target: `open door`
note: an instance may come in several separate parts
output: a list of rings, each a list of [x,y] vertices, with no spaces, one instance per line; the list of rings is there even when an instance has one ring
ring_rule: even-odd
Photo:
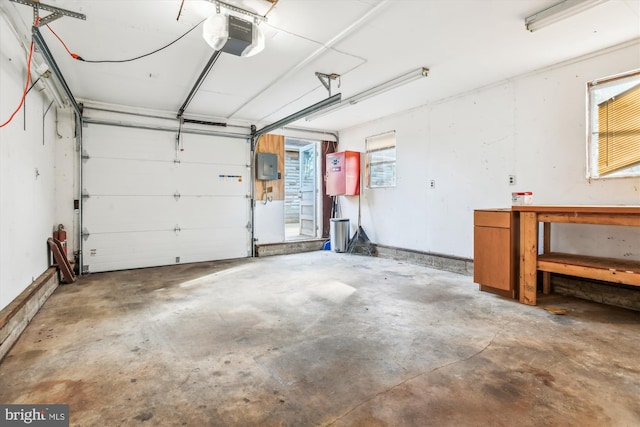
[[[300,189],[299,193],[300,201],[300,214],[299,218],[300,224],[300,235],[315,238],[317,234],[316,213],[316,144],[313,143],[300,148],[300,154],[299,158],[300,164]]]

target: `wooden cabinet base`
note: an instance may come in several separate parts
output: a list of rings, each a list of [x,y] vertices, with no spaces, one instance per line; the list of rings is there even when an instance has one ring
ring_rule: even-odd
[[[517,299],[517,293],[515,289],[510,290],[506,291],[501,289],[494,288],[489,286],[481,285],[479,285],[480,292],[481,291],[486,292],[498,295],[507,298],[513,299]]]
[[[474,281],[480,285],[480,290],[515,299],[518,295],[518,268],[519,264],[518,255],[518,215],[509,209],[486,209],[474,211]]]

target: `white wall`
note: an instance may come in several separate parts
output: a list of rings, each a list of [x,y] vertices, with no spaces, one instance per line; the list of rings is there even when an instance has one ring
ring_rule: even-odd
[[[468,258],[473,258],[473,210],[478,208],[509,207],[511,191],[533,191],[534,204],[640,204],[640,178],[602,180],[589,182],[585,177],[586,141],[586,81],[640,68],[640,42],[591,55],[401,114],[349,129],[341,132],[339,150],[354,150],[364,152],[366,137],[395,129],[397,141],[397,187],[388,189],[364,190],[362,197],[362,226],[375,243]],[[606,255],[640,260],[640,232],[638,228],[554,225],[552,249],[596,255]],[[357,225],[358,197],[340,197],[342,216],[351,218],[352,233]],[[510,174],[516,175],[517,186],[507,185]],[[430,189],[428,184],[431,179],[436,180],[436,189]]]
[[[68,258],[73,261],[75,251],[79,249],[78,238],[79,210],[74,210],[74,200],[79,197],[78,185],[79,163],[79,157],[76,149],[75,126],[75,115],[71,107],[57,111],[57,138],[55,156],[55,225],[63,224],[67,232],[67,246]]]
[[[46,241],[51,235],[54,222],[55,203],[54,148],[56,143],[55,122],[55,105],[43,119],[49,103],[38,84],[27,96],[26,103],[10,124],[0,129],[0,309],[5,307],[48,267],[48,249]],[[26,54],[5,19],[0,14],[0,122],[4,123],[19,104],[25,84],[26,72]]]
[[[255,205],[254,222],[254,237],[257,244],[280,243],[285,242],[284,209],[284,201],[280,200],[275,200],[264,204],[264,201],[256,200]]]

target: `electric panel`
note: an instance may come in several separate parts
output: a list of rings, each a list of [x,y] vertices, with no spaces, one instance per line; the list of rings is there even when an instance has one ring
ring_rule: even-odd
[[[256,174],[256,179],[261,180],[266,180],[270,181],[279,179],[278,172],[278,158],[277,154],[271,153],[257,153]]]
[[[340,195],[360,195],[360,152],[350,151],[332,153],[326,154],[326,193],[331,196]]]

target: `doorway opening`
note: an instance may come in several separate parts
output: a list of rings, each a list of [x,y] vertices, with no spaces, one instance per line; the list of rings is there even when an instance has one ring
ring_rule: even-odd
[[[285,184],[285,204],[284,211],[285,233],[285,241],[293,241],[314,239],[318,237],[318,210],[322,208],[318,195],[318,186],[320,182],[318,162],[319,161],[318,150],[319,142],[292,138],[285,138],[285,170],[284,174]]]

